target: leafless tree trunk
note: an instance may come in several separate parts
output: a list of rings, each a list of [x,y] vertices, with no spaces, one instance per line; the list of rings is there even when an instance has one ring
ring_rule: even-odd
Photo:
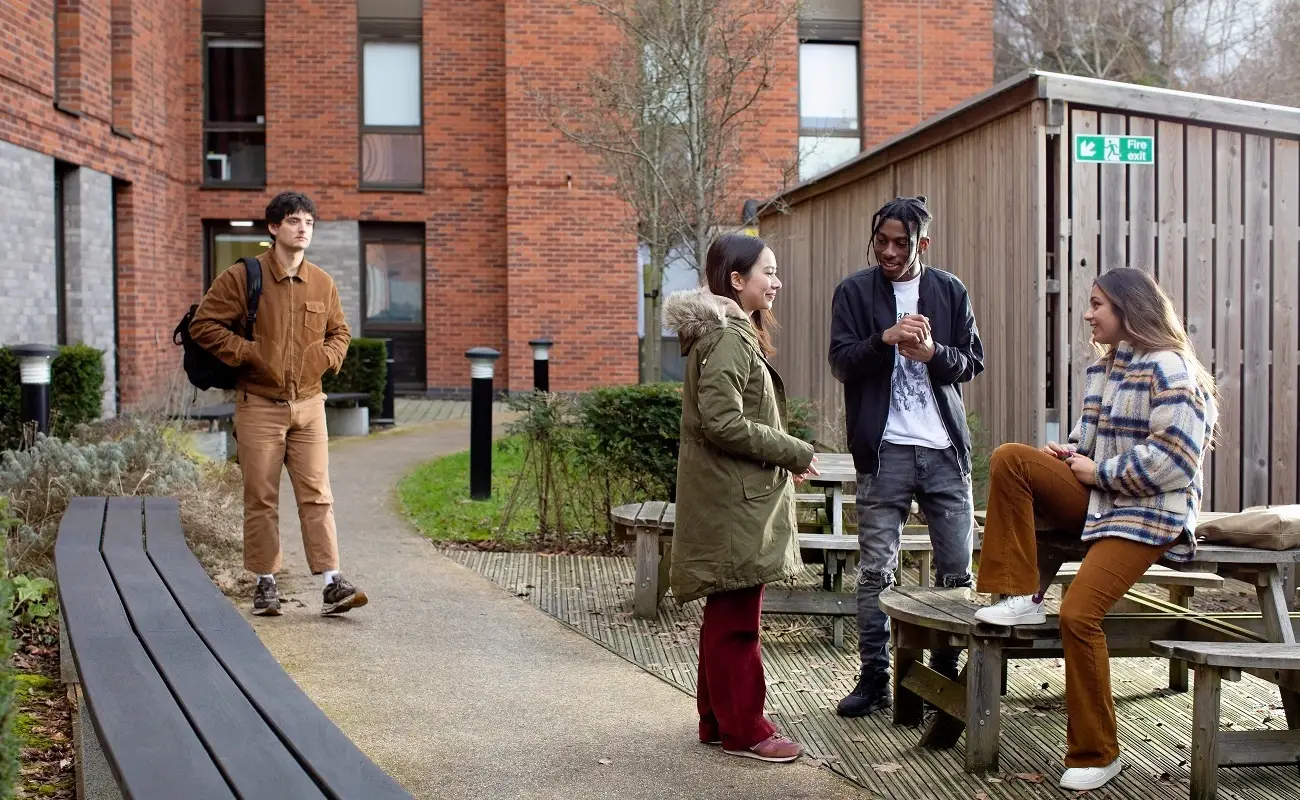
[[[617,33],[606,60],[590,71],[579,102],[563,100],[545,89],[528,87],[547,120],[562,134],[596,156],[632,211],[632,228],[650,253],[642,271],[646,310],[642,381],[658,381],[661,375],[660,294],[666,260],[674,249],[693,259],[698,268],[710,242],[729,212],[733,217],[740,205],[737,176],[743,161],[742,137],[759,122],[756,107],[780,69],[795,65],[778,63],[781,37],[791,35],[799,0],[577,0],[578,4],[593,7]],[[794,163],[781,166],[787,182],[798,170]]]

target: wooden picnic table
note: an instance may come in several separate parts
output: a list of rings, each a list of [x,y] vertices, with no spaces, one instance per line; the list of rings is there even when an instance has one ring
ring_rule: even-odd
[[[975,622],[973,613],[984,604],[971,589],[933,589],[897,586],[881,594],[880,606],[893,621],[891,634],[895,650],[895,725],[920,725],[923,700],[940,709],[920,742],[938,748],[955,746],[963,729],[967,732],[965,767],[970,772],[987,771],[998,766],[999,706],[1006,660],[1018,658],[1058,657],[1063,654],[1056,617],[1049,617],[1047,625],[1004,627]],[[1296,643],[1295,623],[1284,591],[1281,566],[1300,563],[1300,550],[1274,551],[1201,543],[1193,563],[1165,562],[1171,570],[1199,571],[1248,580],[1255,585],[1260,608],[1258,613],[1203,613],[1131,591],[1124,598],[1137,612],[1108,614],[1103,621],[1112,657],[1149,657],[1152,640]],[[923,665],[921,651],[944,646],[967,647],[967,665],[956,683]],[[1273,676],[1292,728],[1300,725],[1300,682]]]

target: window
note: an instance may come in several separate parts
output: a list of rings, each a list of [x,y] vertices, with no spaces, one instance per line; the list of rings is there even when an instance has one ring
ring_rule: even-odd
[[[257,256],[271,247],[270,233],[261,221],[244,220],[236,221],[206,222],[208,261],[205,273],[205,291],[219,275],[244,256]]]
[[[358,7],[360,38],[361,153],[361,188],[420,189],[423,185],[421,2],[417,0],[360,0]]]
[[[361,222],[360,227],[361,251],[361,337],[391,339],[394,383],[399,390],[424,391],[426,384],[425,275],[425,231],[423,225],[371,222]]]
[[[205,184],[257,188],[264,187],[266,170],[264,17],[262,0],[204,0],[203,30],[205,65],[204,170]]]
[[[860,151],[861,132],[859,116],[858,44],[843,42],[806,42],[800,44],[799,61],[799,100],[800,112],[799,135],[800,179],[805,180],[823,172],[851,158]]]

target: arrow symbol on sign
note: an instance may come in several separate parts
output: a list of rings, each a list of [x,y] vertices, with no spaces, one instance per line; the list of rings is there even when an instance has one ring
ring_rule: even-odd
[[[1095,142],[1089,141],[1083,141],[1080,145],[1080,156],[1087,158],[1091,158],[1096,156],[1096,146]]]

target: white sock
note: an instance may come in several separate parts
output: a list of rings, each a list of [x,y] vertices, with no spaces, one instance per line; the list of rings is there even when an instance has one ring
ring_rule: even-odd
[[[339,574],[339,570],[324,571],[325,586],[328,587],[333,581],[335,577]]]
[[[263,579],[267,579],[274,583],[275,582],[275,578],[274,574],[266,574],[264,575],[257,575],[259,581]]]

